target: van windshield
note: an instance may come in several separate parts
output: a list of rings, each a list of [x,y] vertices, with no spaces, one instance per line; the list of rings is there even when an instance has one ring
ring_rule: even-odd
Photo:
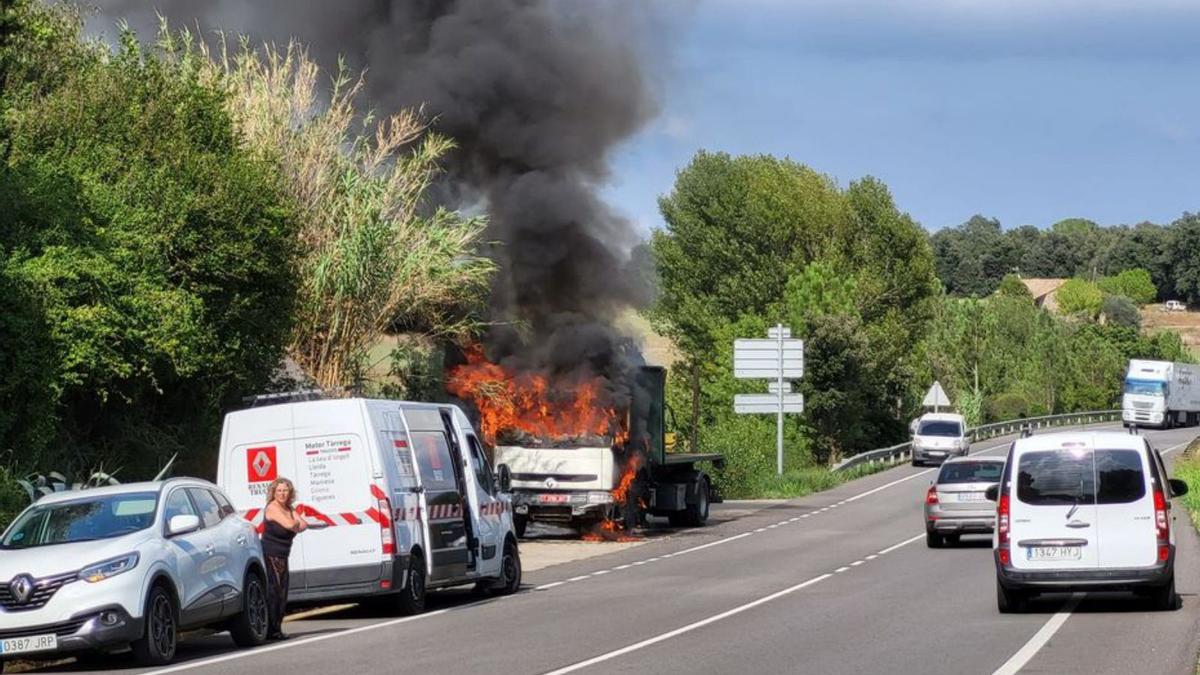
[[[1146,483],[1141,452],[1130,449],[1099,449],[1095,451],[1046,451],[1030,452],[1021,456],[1017,476],[1017,496],[1020,501],[1033,505],[1068,504],[1118,504],[1136,502],[1146,495]]]
[[[1021,502],[1032,505],[1071,504],[1092,504],[1095,499],[1095,476],[1092,450],[1074,451],[1048,450],[1031,452],[1021,455],[1017,475],[1017,497]]]
[[[958,422],[952,421],[936,420],[938,421],[927,421],[920,424],[918,431],[918,435],[925,436],[950,437],[958,437],[962,436],[962,427]]]
[[[4,549],[20,549],[47,545],[82,542],[121,536],[147,528],[154,522],[158,497],[155,492],[110,495],[31,507],[20,516],[6,532],[0,546]]]
[[[1165,383],[1160,381],[1139,380],[1133,379],[1127,379],[1125,383],[1125,389],[1124,393],[1136,395],[1161,396],[1165,394]]]

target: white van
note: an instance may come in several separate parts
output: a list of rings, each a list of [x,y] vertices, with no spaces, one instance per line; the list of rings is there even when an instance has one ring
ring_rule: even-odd
[[[513,593],[520,587],[521,566],[508,495],[506,475],[494,476],[482,447],[465,414],[458,406],[355,398],[276,403],[229,413],[224,420],[217,480],[241,515],[261,527],[268,484],[278,476],[293,480],[297,490],[297,509],[311,528],[295,538],[290,559],[290,601],[302,601],[393,596],[402,614],[422,611],[426,590],[474,582],[496,593]]]
[[[988,489],[987,498],[997,501],[997,520],[993,541],[998,609],[1002,613],[1023,611],[1027,600],[1040,592],[1053,592],[1130,590],[1151,598],[1157,608],[1167,610],[1179,607],[1174,582],[1175,544],[1170,498],[1187,493],[1187,483],[1169,478],[1159,453],[1137,434],[1117,432],[1067,432],[1020,438],[1010,448],[1000,483]]]
[[[962,457],[968,454],[970,446],[965,419],[962,415],[955,413],[926,413],[912,423],[911,460],[913,466],[919,466],[929,462],[940,463],[951,457]]]

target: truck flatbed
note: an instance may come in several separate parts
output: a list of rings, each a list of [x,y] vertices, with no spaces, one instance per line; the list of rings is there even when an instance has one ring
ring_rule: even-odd
[[[669,465],[692,464],[707,461],[722,464],[724,460],[723,455],[718,453],[664,453],[664,464]]]

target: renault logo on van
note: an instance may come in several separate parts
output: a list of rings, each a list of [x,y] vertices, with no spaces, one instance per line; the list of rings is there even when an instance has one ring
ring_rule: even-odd
[[[9,590],[17,604],[24,604],[30,600],[34,587],[34,582],[32,578],[27,575],[22,574],[13,578],[9,585]]]
[[[272,446],[249,448],[246,455],[247,463],[247,478],[250,483],[274,481],[277,477],[276,447]]]

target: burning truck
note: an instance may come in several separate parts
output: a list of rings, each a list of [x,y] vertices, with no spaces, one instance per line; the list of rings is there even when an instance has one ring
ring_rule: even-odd
[[[497,470],[510,476],[517,534],[523,536],[529,521],[573,527],[587,538],[618,538],[627,535],[649,515],[666,516],[674,526],[703,526],[707,522],[710,504],[720,500],[700,463],[722,468],[724,460],[721,454],[688,454],[674,452],[675,434],[666,430],[667,417],[671,414],[664,401],[665,369],[640,365],[629,368],[617,384],[586,371],[554,375],[513,370],[487,360],[479,348],[467,353],[467,363],[449,371],[447,390],[475,407],[482,437],[490,447]]]

